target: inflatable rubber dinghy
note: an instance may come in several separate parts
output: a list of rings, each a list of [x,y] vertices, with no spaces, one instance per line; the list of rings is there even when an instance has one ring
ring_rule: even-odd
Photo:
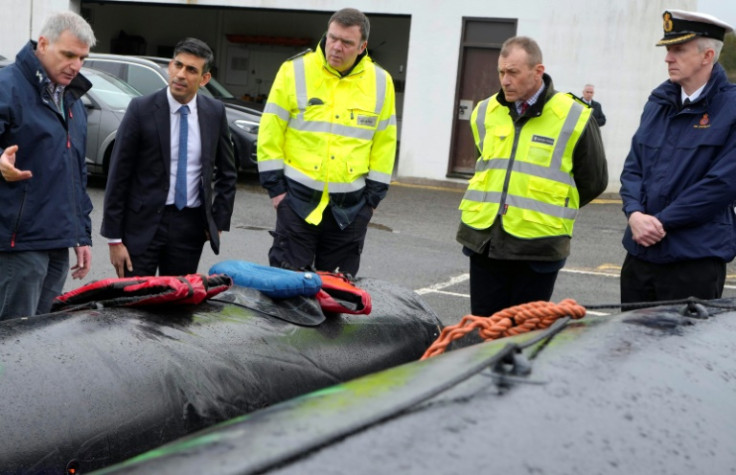
[[[236,286],[197,306],[162,306],[86,309],[0,322],[0,473],[77,473],[105,467],[211,425],[308,392],[419,358],[439,334],[440,320],[413,292],[379,280],[361,279],[357,283],[371,294],[373,307],[370,315],[321,315],[315,299],[295,297],[282,304],[252,289]]]
[[[239,475],[273,473],[281,475],[328,474],[530,474],[733,474],[736,463],[736,338],[736,300],[719,300],[692,313],[679,306],[660,307],[566,322],[563,318],[547,329],[465,347],[423,360],[409,363],[286,401],[209,428],[102,471],[100,475],[165,475],[196,474]]]

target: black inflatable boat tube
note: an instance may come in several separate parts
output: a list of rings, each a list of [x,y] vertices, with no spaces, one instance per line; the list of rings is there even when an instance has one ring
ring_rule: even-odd
[[[190,307],[104,308],[5,321],[0,324],[0,459],[3,471],[26,473],[63,473],[69,468],[82,472],[106,467],[190,433],[292,397],[390,367],[418,359],[438,335],[440,323],[433,311],[414,293],[385,282],[364,279],[359,282],[373,297],[372,315],[330,315],[319,326],[299,326],[277,317],[281,311],[254,290],[236,287],[218,296],[218,300]]]

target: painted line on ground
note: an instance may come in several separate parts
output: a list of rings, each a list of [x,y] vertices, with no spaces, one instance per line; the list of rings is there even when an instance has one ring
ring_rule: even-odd
[[[465,273],[451,278],[447,281],[438,283],[430,286],[415,290],[417,294],[422,295],[431,293],[445,295],[453,297],[465,298],[469,298],[469,294],[445,290],[446,288],[463,283],[469,280],[469,274]],[[562,268],[561,272],[572,274],[597,276],[604,277],[620,278],[621,275],[608,272],[602,272],[583,269],[567,268]],[[592,315],[610,315],[610,313],[587,310],[587,314]],[[608,264],[603,264],[598,268],[617,268],[619,267]],[[736,285],[730,285],[726,284],[723,289],[736,290]],[[736,277],[728,274],[727,278],[732,278]]]
[[[428,293],[436,292],[442,290],[447,287],[461,283],[469,280],[469,274],[465,273],[455,277],[452,277],[450,280],[432,285],[421,289],[415,290],[416,294],[422,295]]]
[[[469,298],[469,294],[455,292],[444,290],[445,288],[462,283],[470,279],[468,273],[453,277],[447,281],[435,284],[431,286],[416,290],[415,293],[422,295],[431,293],[463,298]],[[587,314],[596,316],[607,315],[610,313],[587,310]],[[593,273],[596,275],[606,275],[601,273]],[[586,273],[583,271],[578,271],[578,273]]]

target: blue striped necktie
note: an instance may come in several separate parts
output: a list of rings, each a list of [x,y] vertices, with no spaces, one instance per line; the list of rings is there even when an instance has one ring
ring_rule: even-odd
[[[181,210],[186,207],[187,203],[187,150],[188,128],[187,118],[189,113],[189,107],[185,105],[179,109],[180,119],[179,146],[175,190],[175,198],[174,203],[177,209]]]

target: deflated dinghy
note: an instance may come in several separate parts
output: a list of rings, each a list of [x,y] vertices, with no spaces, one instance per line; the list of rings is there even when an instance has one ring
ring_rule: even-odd
[[[190,433],[289,398],[419,358],[439,333],[440,321],[415,293],[380,280],[362,279],[357,283],[372,295],[371,315],[323,314],[314,298],[272,299],[255,290],[236,286],[198,305],[88,308],[0,322],[0,471],[15,473],[77,473],[105,467]]]
[[[102,472],[106,474],[156,475],[210,473],[219,475],[265,473],[304,475],[309,474],[441,473],[648,474],[734,473],[736,465],[736,300],[721,300],[696,305],[694,311],[668,306],[573,321],[559,320],[548,329],[478,344],[393,368],[286,401],[202,431]]]

